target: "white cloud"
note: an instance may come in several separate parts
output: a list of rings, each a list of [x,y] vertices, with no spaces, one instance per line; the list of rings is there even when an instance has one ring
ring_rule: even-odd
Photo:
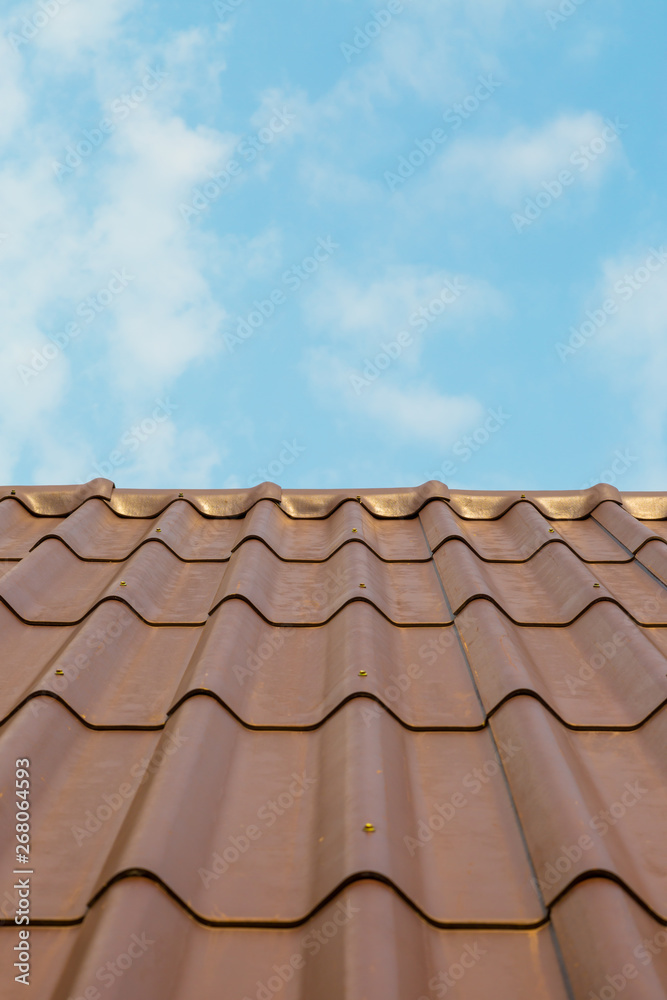
[[[482,317],[502,315],[507,309],[503,296],[495,289],[480,279],[443,270],[436,271],[404,265],[396,265],[387,268],[380,278],[358,280],[347,273],[330,268],[303,305],[309,326],[326,332],[337,342],[346,341],[353,349],[352,357],[360,360],[359,354],[377,349],[384,340],[395,338],[402,331],[409,332],[417,348],[409,352],[413,359],[418,358],[422,336],[436,336],[444,329],[459,333],[469,333]]]
[[[448,448],[464,433],[480,422],[484,414],[484,408],[478,400],[469,395],[450,395],[439,392],[426,381],[417,380],[399,385],[387,374],[382,374],[363,388],[361,392],[356,391],[350,378],[351,372],[341,360],[326,348],[309,353],[305,363],[305,369],[313,391],[336,408],[342,403],[350,416],[354,418],[356,433],[361,440],[369,432],[388,441],[399,439],[401,443],[412,442],[416,445]]]
[[[598,113],[589,111],[579,114],[561,115],[538,128],[516,127],[500,138],[460,138],[445,149],[438,162],[432,178],[432,190],[445,186],[449,197],[453,190],[467,192],[470,197],[490,196],[502,205],[514,206],[521,197],[531,195],[540,190],[543,182],[552,182],[562,170],[569,170],[581,185],[596,187],[606,172],[623,157],[622,134],[624,122],[617,123],[617,134]]]
[[[99,55],[99,50],[114,39],[120,31],[123,18],[134,8],[138,6],[138,0],[105,0],[101,3],[92,3],[87,0],[42,0],[41,4],[34,0],[15,5],[11,17],[6,19],[6,30],[19,36],[18,48],[22,53],[27,45],[67,60],[79,57],[84,53]],[[58,70],[67,72],[72,68],[66,62],[59,65]]]
[[[124,86],[138,64],[145,69],[159,52],[155,45],[142,57],[134,43],[120,56],[101,45],[121,30],[122,16],[133,4],[110,1],[103,14],[73,0],[70,8],[59,10],[34,39],[0,65],[0,94],[9,95],[22,116],[12,152],[0,161],[0,255],[5,281],[0,297],[0,355],[4,397],[11,406],[0,419],[0,433],[16,443],[3,454],[10,480],[12,467],[29,443],[39,475],[58,480],[90,451],[88,425],[71,429],[66,401],[69,394],[83,391],[81,364],[97,377],[113,420],[122,422],[139,400],[167,391],[189,366],[215,353],[225,309],[210,278],[207,261],[224,239],[187,226],[178,208],[210,168],[230,157],[237,138],[209,127],[194,127],[172,113],[161,96],[159,84],[120,119],[100,149],[87,150],[78,165],[59,180],[51,167],[55,158],[62,162],[66,143],[76,144],[83,135],[61,136],[36,104],[28,117],[28,91],[41,92],[55,63],[99,42],[96,71],[88,81],[88,97],[99,102],[98,116],[81,123],[91,130],[108,111],[109,86]],[[192,431],[189,438],[177,422],[163,454],[180,455],[180,468],[207,475],[216,459],[211,444]],[[206,40],[194,32],[180,41],[172,36],[164,42],[159,64],[170,70],[166,57],[202,62]],[[76,312],[83,299],[106,290],[114,271],[126,275],[124,285],[90,325]],[[61,333],[68,322],[78,322],[81,333],[57,352],[46,334]],[[36,354],[46,347],[51,356],[45,366]],[[30,60],[30,73],[21,74],[21,63]],[[38,40],[42,54],[34,60]],[[59,436],[70,443],[58,446]]]
[[[444,104],[463,97],[481,72],[497,72],[500,68],[499,49],[502,43],[513,39],[528,14],[542,10],[550,0],[485,0],[474,3],[458,1],[444,3],[440,0],[404,0],[403,7],[377,36],[370,38],[364,27],[374,21],[372,9],[355,17],[343,42],[354,44],[355,28],[362,29],[361,44],[365,33],[369,43],[350,56],[350,67],[354,82],[347,91],[347,97],[366,107],[376,97],[390,98],[406,87],[423,100]],[[349,81],[349,77],[336,89],[342,89]]]
[[[21,60],[20,56],[5,38],[0,38],[0,107],[2,111],[0,118],[0,142],[7,142],[19,125],[25,118],[29,104],[28,96],[22,88],[20,82]]]
[[[441,394],[424,382],[402,387],[381,383],[370,387],[366,404],[367,412],[383,425],[406,441],[412,441],[447,447],[463,433],[480,421],[484,414],[482,403],[470,396],[453,396]]]
[[[381,185],[377,182],[369,182],[350,171],[326,161],[307,156],[301,160],[299,167],[299,179],[307,192],[310,203],[317,205],[338,202],[342,204],[367,206],[371,201],[379,202],[383,192]]]

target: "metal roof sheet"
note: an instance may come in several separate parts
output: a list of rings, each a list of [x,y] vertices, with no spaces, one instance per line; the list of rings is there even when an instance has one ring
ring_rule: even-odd
[[[271,482],[243,491],[133,491],[99,480],[75,487],[0,488],[0,764],[3,804],[11,801],[17,759],[31,760],[31,996],[52,1000],[85,997],[257,1000],[350,997],[432,1000],[436,997],[607,1000],[612,990],[640,1000],[664,1000],[667,977],[667,494],[622,494],[608,484],[570,493],[467,493],[435,482],[400,490],[284,491]],[[3,812],[0,879],[2,996],[23,996],[13,972],[17,897],[12,808]]]

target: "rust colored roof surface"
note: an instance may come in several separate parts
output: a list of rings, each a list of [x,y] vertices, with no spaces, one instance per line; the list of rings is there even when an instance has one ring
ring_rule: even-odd
[[[285,491],[270,482],[246,491],[130,491],[102,479],[74,487],[0,488],[0,789],[3,807],[0,846],[0,996],[53,1000],[353,1000],[481,1000],[665,1000],[667,977],[667,494],[622,494],[608,484],[572,493],[463,493],[433,481],[413,490]],[[14,914],[29,911],[29,993],[16,979],[27,962]],[[29,855],[13,827],[29,815]]]

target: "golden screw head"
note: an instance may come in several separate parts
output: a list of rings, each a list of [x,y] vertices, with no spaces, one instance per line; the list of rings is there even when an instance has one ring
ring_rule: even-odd
[[[64,673],[65,672],[61,669],[57,669],[55,672],[56,675],[62,676]]]
[[[373,824],[369,822],[368,822],[366,823],[365,823],[363,828],[364,832],[370,833],[375,832],[375,828]]]
[[[359,676],[363,677],[367,676],[367,672],[364,670],[360,670],[359,672]]]
[[[366,589],[366,584],[364,583],[360,583],[359,586],[362,589]]]
[[[120,585],[121,587],[125,587],[127,585],[126,582],[127,581],[120,581]]]

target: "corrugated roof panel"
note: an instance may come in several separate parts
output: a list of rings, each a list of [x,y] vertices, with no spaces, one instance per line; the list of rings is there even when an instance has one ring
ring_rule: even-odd
[[[214,609],[227,600],[243,597],[269,622],[296,626],[321,624],[327,621],[349,602],[361,599],[372,604],[393,623],[399,625],[436,625],[449,623],[451,619],[433,562],[384,563],[365,546],[357,544],[345,546],[325,562],[283,562],[261,541],[250,539],[234,552],[213,603]]]
[[[121,600],[146,621],[158,624],[201,624],[205,621],[227,567],[227,563],[194,563],[181,561],[166,547],[158,544],[140,547],[125,563],[82,561],[58,539],[47,539],[13,568],[0,582],[0,599],[24,621],[36,624],[71,624],[79,622],[103,600]]]
[[[551,521],[544,517],[532,503],[520,501],[494,520],[466,520],[457,516],[447,503],[432,502],[419,513],[433,553],[449,539],[456,538],[465,541],[482,560],[498,562],[522,562],[528,560],[547,544],[564,543],[586,562],[609,561],[628,561],[633,557],[591,517],[578,521]]]
[[[277,996],[298,1000],[309,998],[374,997],[391,1000],[437,996],[453,984],[465,998],[492,996],[501,1000],[567,1000],[568,996],[549,925],[532,931],[439,930],[425,922],[389,887],[367,880],[352,884],[298,928],[220,929],[199,924],[157,886],[140,878],[117,882],[95,905],[82,927],[44,931],[35,928],[35,967],[42,971],[41,997],[57,984],[58,997],[77,997],[96,984],[103,996],[126,1000],[144,1000],[149,989],[158,997],[182,996],[208,1000]],[[96,973],[131,950],[136,956],[121,978],[101,980]],[[22,996],[18,989],[7,994],[12,998]],[[50,975],[42,973],[47,962]]]
[[[41,1000],[97,997],[250,1000],[359,997],[369,1000],[497,997],[501,1000],[606,1000],[613,995],[664,1000],[667,977],[666,798],[667,600],[666,495],[622,494],[609,485],[571,493],[464,493],[434,482],[402,490],[283,491],[270,482],[246,491],[130,491],[100,479],[80,487],[0,489],[0,761],[3,801],[11,803],[16,759],[31,760],[31,995]],[[17,937],[14,839],[11,831],[0,842],[0,959],[4,997],[24,995],[12,972]]]
[[[634,732],[584,732],[567,730],[535,699],[521,697],[506,703],[494,716],[490,726],[499,740],[521,742],[522,751],[507,759],[505,770],[534,864],[541,895],[548,904],[564,892],[573,880],[589,871],[608,872],[640,898],[661,919],[667,922],[667,753],[667,712],[659,713]]]
[[[516,625],[495,605],[485,600],[475,600],[465,607],[457,622],[486,712],[490,713],[509,696],[522,692],[533,692],[566,724],[573,727],[624,729],[637,727],[667,700],[667,631],[662,628],[641,628],[615,603],[604,601],[594,604],[566,628]]]
[[[451,540],[434,553],[434,561],[439,571],[454,613],[458,613],[474,598],[485,597],[501,608],[510,619],[521,625],[539,624],[563,626],[572,622],[595,602],[608,599],[623,607],[640,625],[667,625],[667,593],[636,559],[628,563],[584,563],[564,545],[550,545],[540,550],[529,560],[521,564],[484,562],[459,540]]]

